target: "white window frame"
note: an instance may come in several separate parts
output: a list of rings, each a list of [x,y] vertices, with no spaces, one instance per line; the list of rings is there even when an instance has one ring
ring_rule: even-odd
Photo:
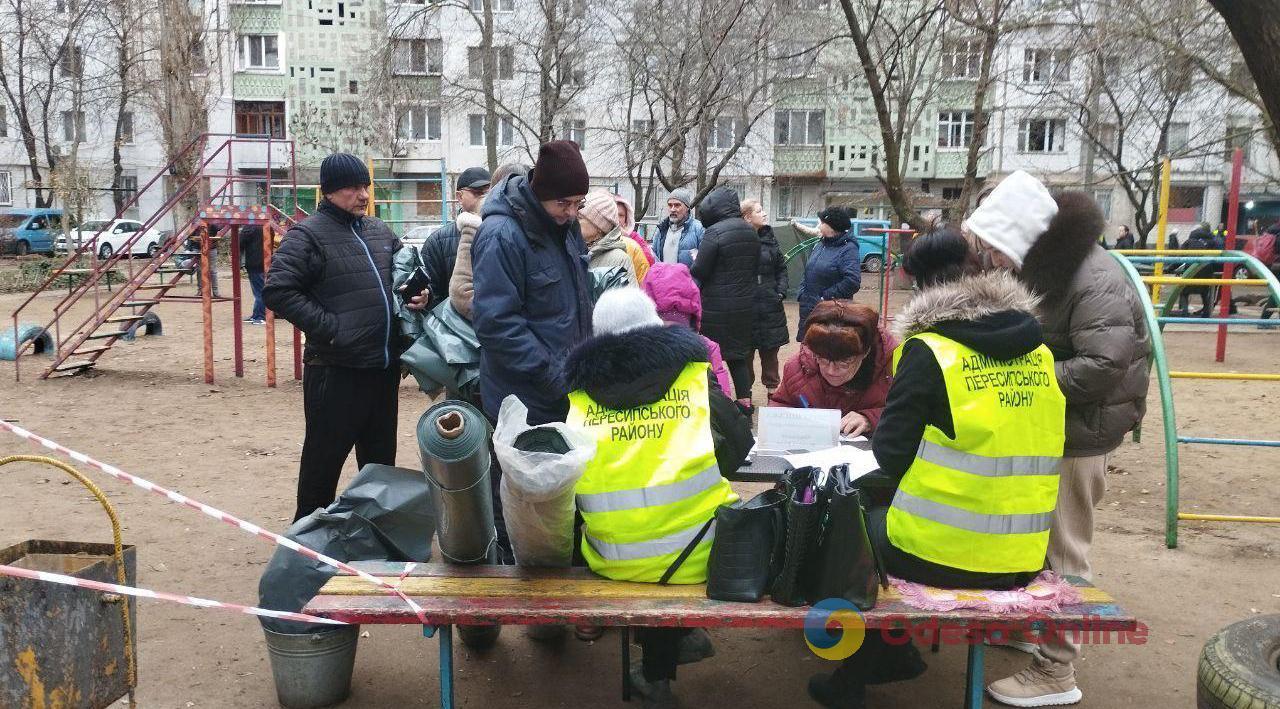
[[[1019,124],[1018,153],[1051,154],[1061,154],[1066,152],[1066,122],[1064,118],[1024,118]],[[1032,148],[1031,143],[1032,134],[1030,126],[1034,123],[1043,123],[1048,126],[1039,148]]]
[[[944,42],[942,57],[942,73],[944,79],[953,80],[978,80],[981,69],[982,41],[979,37],[953,37]]]
[[[400,38],[394,40],[393,55],[393,73],[402,76],[433,76],[442,74],[444,53],[443,40],[435,38]],[[421,65],[416,62],[416,50],[421,47]]]
[[[126,122],[128,130],[124,137],[122,145],[134,145],[136,142],[136,115],[131,111],[125,111],[122,115],[127,118]]]
[[[396,129],[399,139],[415,142],[439,142],[442,138],[442,117],[441,106],[434,104],[420,104],[401,107],[397,119]],[[416,130],[418,122],[417,118],[421,118],[422,132],[420,138]],[[406,119],[408,119],[408,131],[406,131]]]
[[[561,121],[561,139],[573,141],[578,144],[579,148],[584,151],[586,150],[587,124],[586,119],[572,118],[568,118]]]
[[[492,10],[494,14],[507,13],[513,13],[515,8],[515,0],[491,0]],[[483,0],[470,0],[469,7],[472,12],[479,13],[483,12]]]
[[[514,47],[510,45],[497,45],[493,46],[495,65],[495,80],[509,80],[514,78],[515,70],[515,56]],[[481,79],[483,70],[483,55],[481,46],[468,46],[467,51],[467,79]]]
[[[7,171],[0,171],[0,206],[13,206],[12,193],[12,172]]]
[[[83,143],[86,141],[86,129],[85,114],[82,110],[77,112],[66,110],[61,112],[62,132],[63,142],[68,143],[76,142]],[[74,123],[74,128],[68,120],[69,116]],[[70,135],[74,131],[75,135]]]
[[[775,112],[775,119],[774,136],[776,145],[796,147],[815,146],[821,146],[825,144],[825,111],[821,109],[780,109]],[[781,138],[778,133],[780,119],[782,114],[786,114],[787,133],[785,139]],[[821,125],[818,136],[812,135],[812,118],[814,113],[818,114]],[[796,134],[795,128],[798,116],[804,126],[799,140],[794,139]]]
[[[237,41],[237,63],[239,71],[265,73],[281,73],[284,62],[284,44],[282,34],[240,34]],[[268,40],[274,40],[275,48],[276,64],[273,66],[266,64]],[[260,66],[252,64],[253,45],[256,41],[260,46],[260,54],[263,62]]]
[[[1071,77],[1072,54],[1069,49],[1056,49],[1041,47],[1028,47],[1024,49],[1023,68],[1023,83],[1034,84],[1046,84],[1054,82],[1069,81]]]
[[[482,148],[487,147],[484,142],[485,136],[485,114],[468,114],[468,134],[469,146],[475,148]],[[514,120],[507,116],[499,116],[498,147],[513,147],[515,140]],[[473,129],[478,122],[480,142],[475,142]]]
[[[1170,154],[1179,153],[1187,150],[1190,144],[1191,123],[1187,122],[1171,122],[1168,128],[1166,146],[1167,150]],[[1175,136],[1175,130],[1179,131],[1180,135]]]
[[[727,150],[731,149],[743,127],[741,118],[735,116],[721,115],[714,119],[708,139],[708,149]]]
[[[940,111],[938,115],[938,125],[937,148],[941,150],[960,150],[969,148],[972,143],[975,132],[974,112],[963,110],[952,110],[948,111]]]

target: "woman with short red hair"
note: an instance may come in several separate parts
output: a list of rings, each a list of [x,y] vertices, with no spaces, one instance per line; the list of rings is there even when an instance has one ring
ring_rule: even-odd
[[[897,343],[893,336],[879,327],[877,311],[848,300],[830,300],[817,304],[809,316],[801,351],[785,364],[781,384],[770,398],[770,405],[794,408],[838,409],[842,412],[841,431],[847,435],[870,435],[878,424],[892,379],[890,358]]]

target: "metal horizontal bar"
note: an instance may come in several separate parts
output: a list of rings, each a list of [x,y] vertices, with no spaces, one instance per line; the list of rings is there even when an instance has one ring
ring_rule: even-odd
[[[1243,522],[1273,524],[1280,524],[1280,518],[1274,517],[1205,514],[1179,513],[1177,517],[1181,520],[1201,521],[1236,522]]]
[[[1202,256],[1215,255],[1222,255],[1230,252],[1219,250],[1193,250],[1171,249],[1135,249],[1131,250],[1119,250],[1115,252],[1127,256],[1156,256],[1169,254],[1176,255],[1198,255]]]
[[[1175,276],[1143,276],[1142,281],[1147,284],[1166,285],[1201,286],[1268,286],[1268,281],[1264,279],[1235,279],[1213,278],[1182,278]]]
[[[1259,318],[1232,318],[1210,317],[1206,318],[1196,317],[1181,317],[1169,316],[1158,318],[1159,322],[1171,324],[1216,324],[1239,325],[1250,325],[1254,326],[1268,324],[1280,326],[1280,320],[1266,320]]]
[[[1137,263],[1154,263],[1158,262],[1163,263],[1175,262],[1182,263],[1242,263],[1247,262],[1247,258],[1234,256],[1172,256],[1166,257],[1133,256],[1127,257],[1129,261]]]
[[[1274,447],[1280,447],[1280,441],[1244,439],[1221,438],[1199,437],[1181,437],[1177,438],[1179,443],[1201,444],[1224,445],[1247,446]]]
[[[1259,381],[1280,381],[1280,374],[1229,373],[1215,372],[1198,372],[1170,371],[1169,378],[1193,379],[1224,380]]]

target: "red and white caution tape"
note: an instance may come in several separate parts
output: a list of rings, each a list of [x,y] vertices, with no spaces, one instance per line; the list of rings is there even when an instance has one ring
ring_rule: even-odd
[[[0,429],[6,430],[24,439],[65,455],[108,475],[196,510],[253,535],[356,576],[387,591],[388,594],[397,596],[404,601],[424,625],[429,624],[421,607],[406,595],[395,585],[300,544],[222,511],[119,469],[61,445],[9,422],[0,420]]]
[[[344,622],[305,614],[238,605],[194,597],[168,593],[78,578],[55,573],[33,570],[6,565],[0,565],[0,575],[24,578],[137,597],[169,601],[191,606],[207,608],[219,608],[254,615],[291,621],[337,625],[347,625]]]

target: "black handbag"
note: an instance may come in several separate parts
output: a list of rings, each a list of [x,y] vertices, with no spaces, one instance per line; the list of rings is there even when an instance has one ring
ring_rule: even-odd
[[[763,597],[770,579],[776,541],[781,534],[784,493],[778,490],[769,490],[744,503],[720,506],[715,513],[716,534],[711,547],[708,563],[706,592],[708,597],[717,600],[744,602],[758,602]]]
[[[775,602],[789,606],[802,606],[809,601],[804,587],[806,563],[818,539],[821,527],[823,508],[813,486],[821,470],[812,466],[793,470],[785,474],[781,485],[787,497],[784,509],[785,534],[782,561],[779,571],[771,586],[770,595]]]
[[[878,595],[879,567],[867,532],[862,490],[858,489],[849,478],[847,464],[831,468],[830,483],[822,488],[825,494],[823,522],[815,553],[807,571],[808,602],[812,604],[828,598],[842,598],[851,602],[861,610],[869,610],[875,606]]]

